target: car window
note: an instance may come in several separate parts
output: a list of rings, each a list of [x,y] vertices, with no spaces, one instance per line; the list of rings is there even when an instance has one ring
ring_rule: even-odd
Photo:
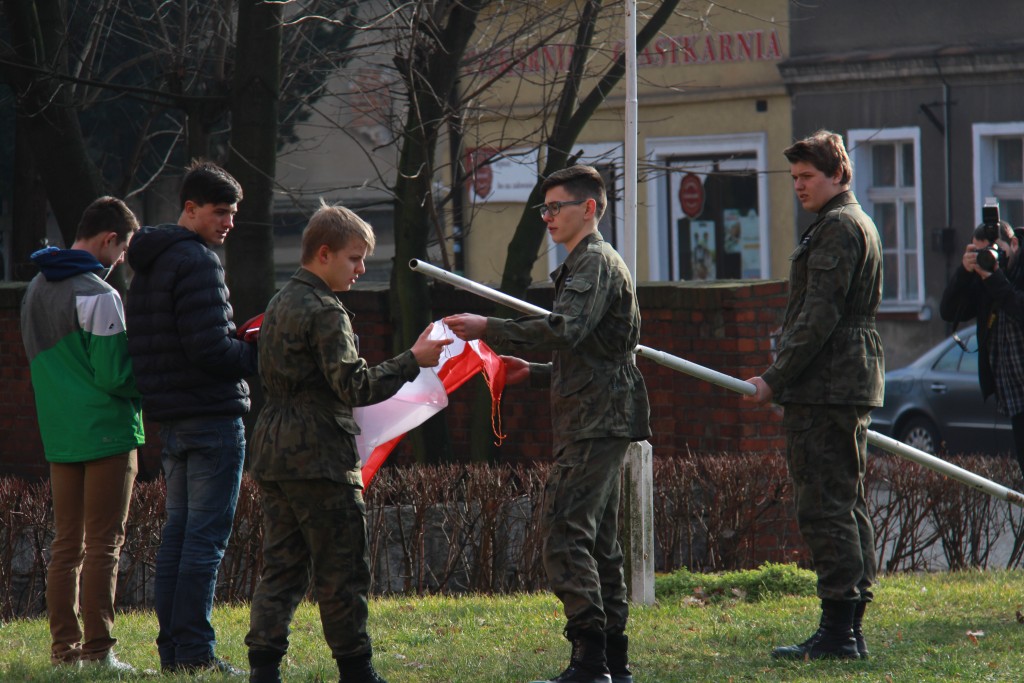
[[[958,345],[952,344],[948,350],[940,357],[933,367],[936,371],[949,372],[957,372],[963,352]]]
[[[962,354],[962,358],[959,369],[960,373],[968,373],[976,376],[978,369],[978,365],[977,340],[975,335],[971,335],[970,337],[964,340],[970,352]]]

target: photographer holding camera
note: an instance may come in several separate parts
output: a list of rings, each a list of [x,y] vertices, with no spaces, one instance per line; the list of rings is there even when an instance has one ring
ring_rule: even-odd
[[[1024,268],[1020,257],[1021,241],[1009,224],[999,219],[998,205],[989,199],[983,210],[983,222],[975,229],[972,242],[966,246],[962,259],[962,268],[958,268],[943,294],[940,309],[942,319],[956,324],[977,317],[979,383],[984,397],[996,394],[998,411],[1011,418],[1017,460],[1024,474]]]

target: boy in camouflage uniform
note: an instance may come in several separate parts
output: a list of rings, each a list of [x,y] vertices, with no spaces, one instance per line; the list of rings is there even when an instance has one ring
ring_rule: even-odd
[[[552,238],[571,253],[552,275],[556,287],[553,313],[509,320],[462,314],[444,318],[455,334],[465,340],[481,338],[498,347],[554,351],[552,364],[530,364],[518,358],[505,357],[509,384],[527,380],[534,386],[550,386],[555,461],[545,488],[542,522],[544,566],[553,591],[563,603],[567,619],[565,634],[573,645],[569,668],[547,683],[631,683],[625,631],[628,613],[621,547],[617,537],[621,466],[629,442],[649,438],[649,405],[644,381],[632,355],[639,339],[640,317],[632,279],[621,257],[602,238],[596,226],[606,207],[605,183],[593,167],[579,165],[553,173],[542,185],[546,201],[539,207]]]
[[[349,313],[334,292],[348,291],[365,269],[364,259],[376,243],[371,227],[346,208],[322,205],[303,232],[301,266],[268,306],[259,335],[260,373],[266,400],[253,432],[250,470],[264,494],[264,567],[252,601],[248,644],[252,683],[279,683],[280,663],[288,647],[289,625],[298,604],[306,594],[312,577],[325,637],[338,664],[341,683],[384,683],[371,664],[371,645],[366,628],[370,574],[360,462],[354,437],[360,432],[351,408],[380,402],[395,394],[405,382],[415,379],[421,367],[437,366],[442,348],[452,340],[429,340],[430,325],[409,350],[372,368],[359,355]]]
[[[799,528],[811,552],[822,609],[819,630],[803,643],[774,649],[772,657],[802,659],[867,657],[861,626],[876,570],[873,531],[865,499],[866,440],[870,409],[883,403],[884,355],[874,319],[882,296],[882,263],[880,237],[870,217],[865,214],[850,189],[852,168],[841,137],[828,131],[820,131],[786,149],[796,194],[804,209],[818,214],[816,220],[805,230],[791,258],[790,293],[776,361],[761,376],[750,379],[758,391],[745,399],[764,404],[774,398],[784,409],[788,467],[793,481]]]

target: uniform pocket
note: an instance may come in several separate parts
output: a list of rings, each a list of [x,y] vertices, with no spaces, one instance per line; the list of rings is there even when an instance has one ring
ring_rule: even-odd
[[[593,372],[583,371],[575,372],[563,378],[559,385],[558,390],[560,396],[565,397],[570,396],[579,392],[589,385],[593,379]]]
[[[816,270],[832,270],[839,264],[839,257],[835,255],[827,253],[813,253],[808,260],[808,268]]]
[[[565,302],[564,315],[575,316],[582,313],[588,297],[588,292],[592,289],[593,283],[589,280],[576,275],[564,285],[563,295]]]

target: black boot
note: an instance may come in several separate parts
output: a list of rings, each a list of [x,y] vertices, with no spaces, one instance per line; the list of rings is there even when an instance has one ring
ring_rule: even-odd
[[[824,658],[853,659],[859,658],[853,627],[854,612],[858,603],[847,601],[823,600],[821,620],[817,632],[801,644],[774,648],[771,654],[773,658],[798,659],[814,660]]]
[[[272,664],[274,665],[250,666],[249,683],[282,683],[279,664]]]
[[[339,683],[387,683],[373,668],[371,660],[372,654],[368,654],[336,659],[340,674]]]
[[[574,633],[567,633],[566,636],[572,644],[572,652],[569,665],[566,670],[556,677],[545,681],[537,681],[533,683],[611,683],[611,677],[607,666],[605,634],[601,631],[582,631]]]
[[[622,633],[609,633],[606,637],[606,647],[607,663],[612,683],[633,683],[632,674],[628,667],[628,637]]]
[[[250,650],[248,654],[250,668],[249,683],[282,683],[280,672],[280,663],[283,658],[284,653],[266,650]]]
[[[866,601],[859,601],[856,606],[853,623],[853,632],[856,643],[858,653],[860,659],[867,659],[869,654],[863,634],[862,627],[862,623],[867,603]]]

